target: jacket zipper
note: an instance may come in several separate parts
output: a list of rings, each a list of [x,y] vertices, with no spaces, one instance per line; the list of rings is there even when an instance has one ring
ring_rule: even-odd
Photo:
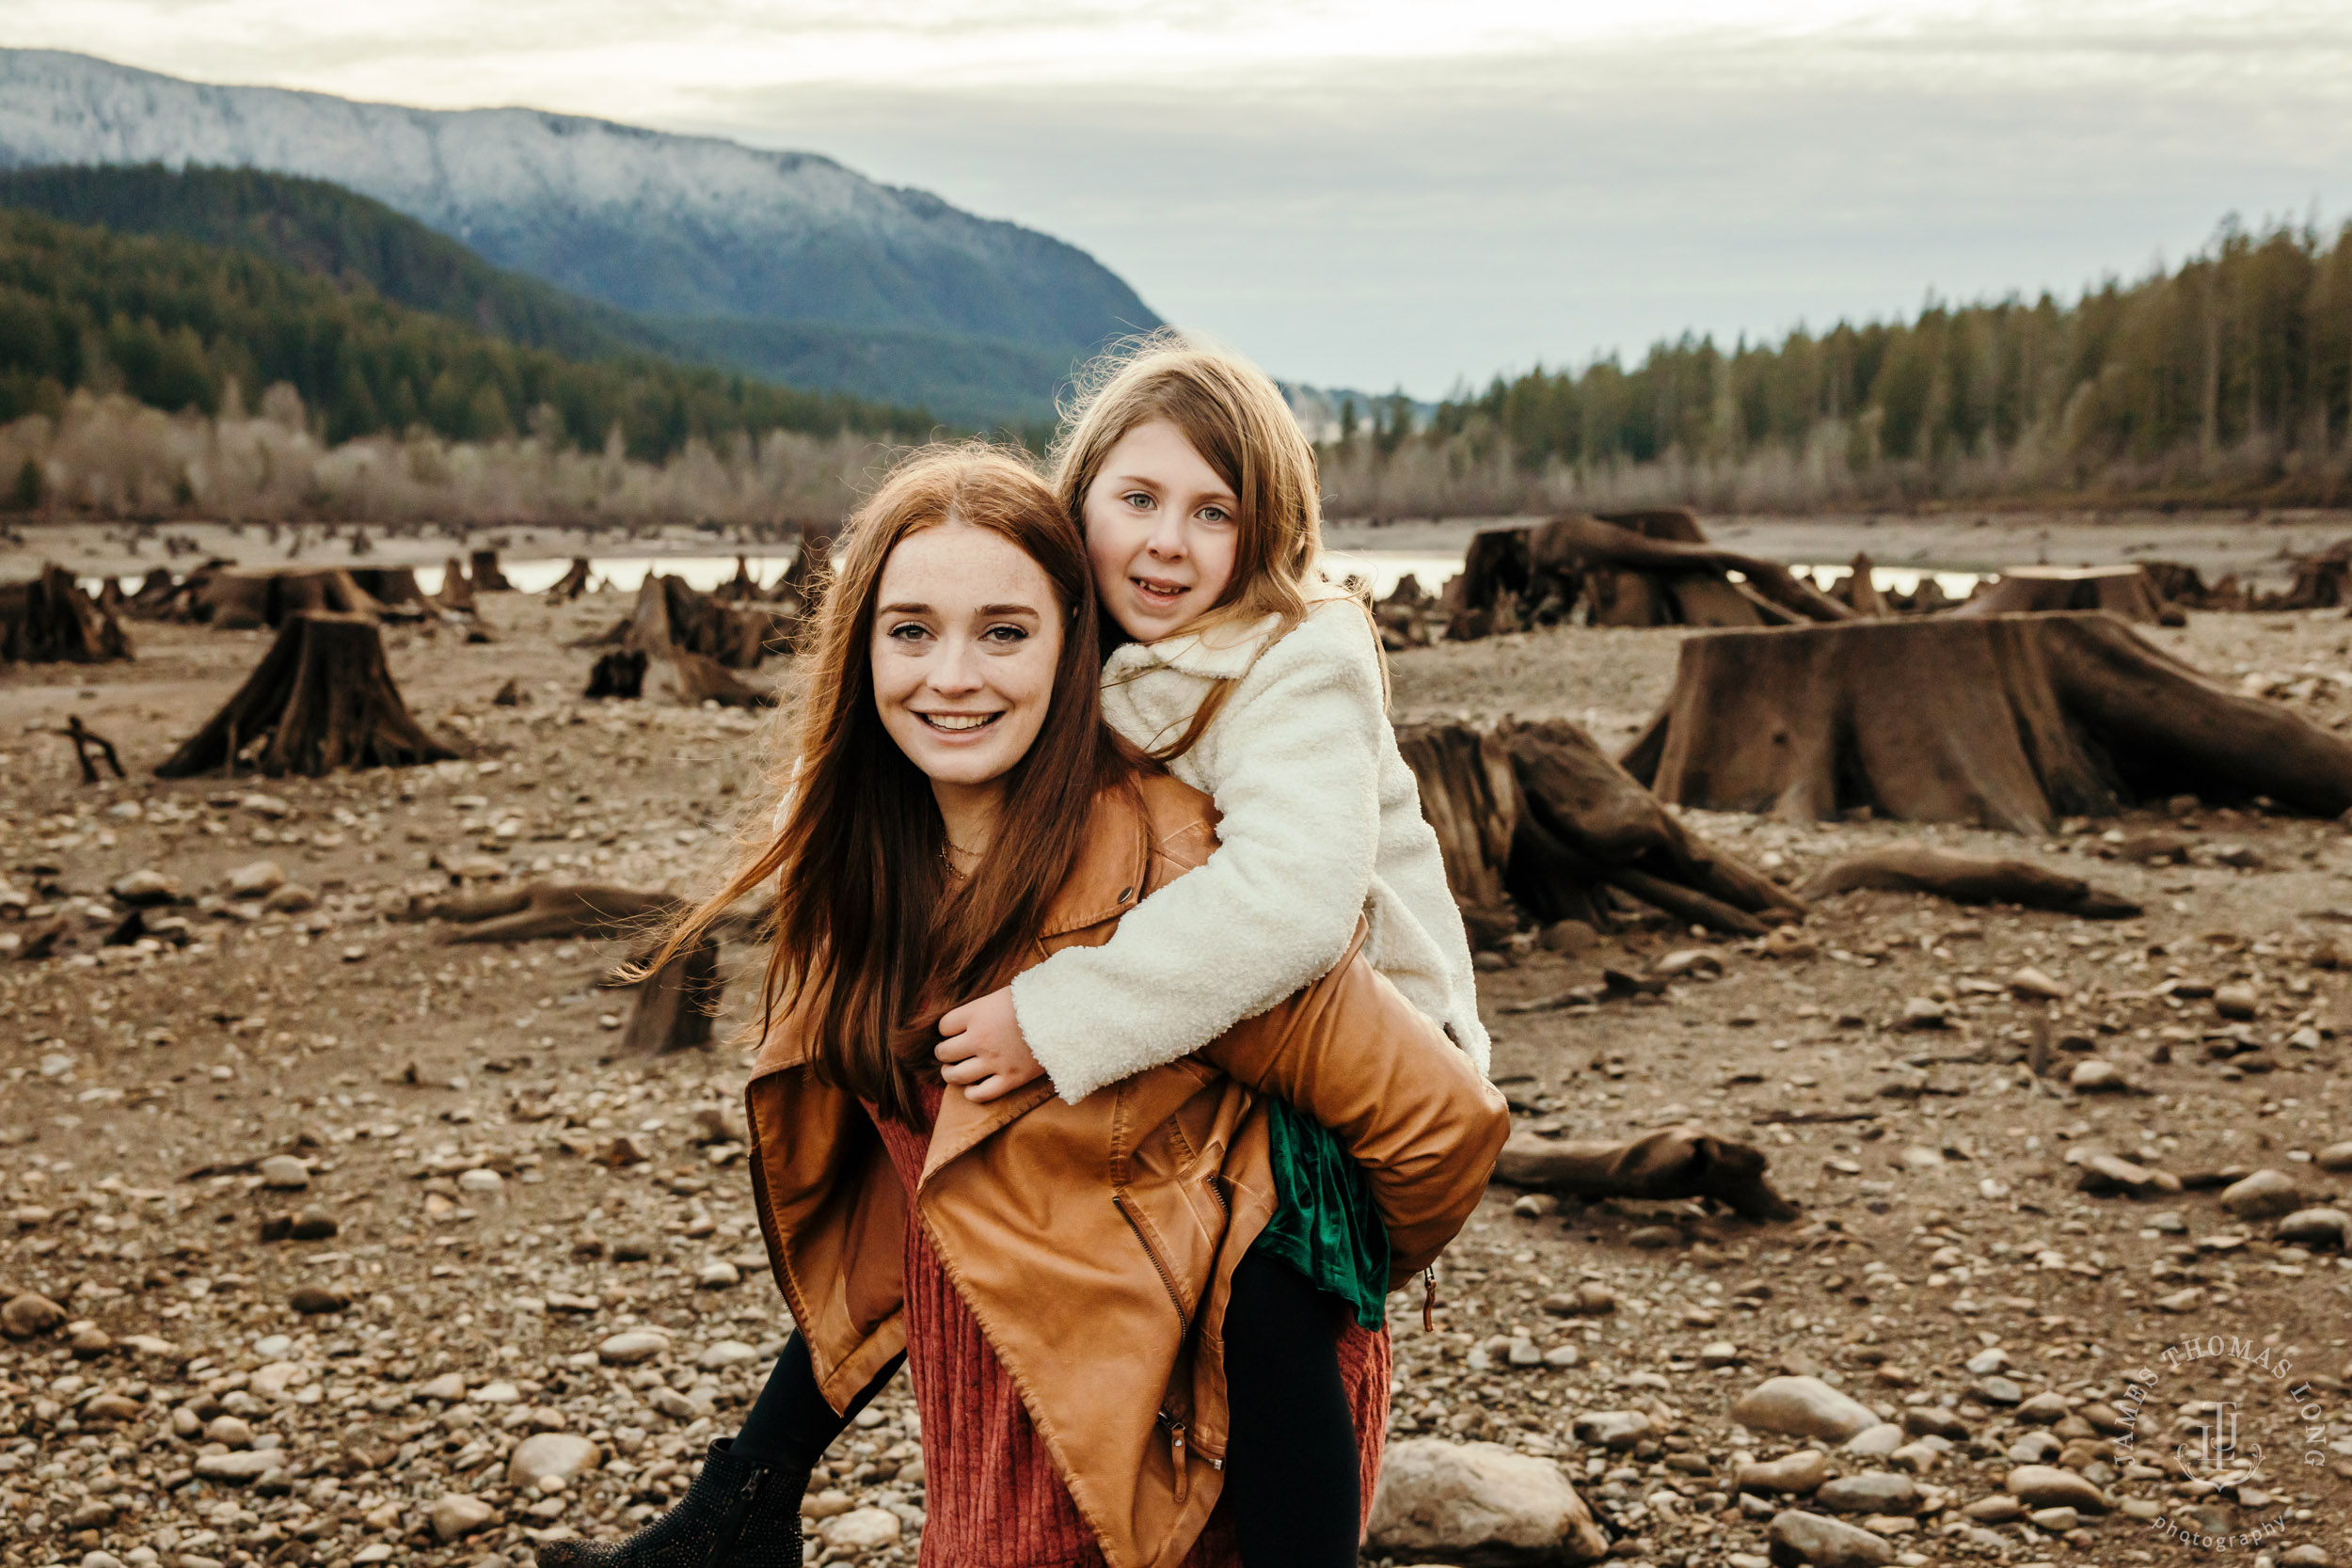
[[[1189,1332],[1189,1319],[1171,1274],[1152,1244],[1136,1217],[1129,1208],[1123,1193],[1114,1193],[1113,1202],[1134,1231],[1160,1278],[1179,1319],[1180,1332]]]

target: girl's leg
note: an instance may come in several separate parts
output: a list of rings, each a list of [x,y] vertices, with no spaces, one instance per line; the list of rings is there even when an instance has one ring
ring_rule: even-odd
[[[1337,1346],[1344,1306],[1279,1259],[1252,1252],[1237,1265],[1223,1329],[1231,1421],[1223,1496],[1232,1518],[1245,1568],[1354,1568],[1358,1560],[1360,1495],[1359,1444],[1338,1364]]]
[[[796,1332],[791,1335],[732,1445],[734,1454],[753,1463],[803,1471],[814,1468],[834,1438],[881,1392],[905,1361],[903,1354],[890,1361],[853,1399],[846,1412],[835,1413],[818,1389],[805,1341]]]

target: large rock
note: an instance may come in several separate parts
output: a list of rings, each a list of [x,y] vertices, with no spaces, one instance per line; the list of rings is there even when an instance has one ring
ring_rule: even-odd
[[[534,1488],[541,1480],[550,1477],[567,1480],[598,1466],[602,1461],[601,1449],[586,1437],[567,1433],[545,1432],[526,1438],[514,1449],[507,1465],[508,1484],[521,1491]]]
[[[263,897],[284,884],[287,879],[282,867],[273,862],[260,861],[234,868],[228,874],[227,889],[230,896],[236,898]]]
[[[113,884],[109,891],[117,901],[138,908],[153,907],[174,903],[181,895],[181,886],[176,879],[158,870],[148,868],[127,874]]]
[[[902,1527],[898,1515],[879,1507],[860,1507],[825,1521],[819,1531],[826,1546],[862,1552],[878,1550],[895,1544],[899,1540]]]
[[[1752,1430],[1788,1435],[1842,1441],[1881,1423],[1874,1411],[1819,1379],[1811,1376],[1782,1376],[1770,1379],[1742,1397],[1732,1408],[1732,1419]]]
[[[2104,1513],[2109,1511],[2109,1501],[2097,1485],[2072,1471],[2044,1465],[2021,1465],[2011,1470],[2007,1479],[2006,1491],[2031,1508],[2071,1506],[2081,1512]]]
[[[1893,1561],[1897,1554],[1891,1543],[1871,1531],[1835,1519],[1798,1511],[1786,1511],[1774,1516],[1769,1527],[1771,1560],[1782,1568],[1879,1568]]]
[[[2242,1220],[2258,1221],[2281,1217],[2300,1208],[2304,1199],[2294,1179],[2276,1169],[2261,1169],[2226,1187],[2218,1198],[2223,1209]]]
[[[1374,1502],[1367,1543],[1369,1554],[1471,1564],[1582,1564],[1605,1558],[1610,1544],[1558,1465],[1488,1443],[1456,1444],[1434,1438],[1412,1438],[1390,1445]]]

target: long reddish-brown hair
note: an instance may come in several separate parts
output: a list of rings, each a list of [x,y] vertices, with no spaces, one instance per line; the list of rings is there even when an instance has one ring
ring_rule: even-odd
[[[920,1124],[919,1080],[937,1069],[930,1053],[938,1014],[1003,983],[1042,929],[1052,901],[1074,868],[1096,796],[1134,779],[1142,760],[1102,721],[1097,613],[1083,536],[1054,493],[1025,464],[1000,450],[977,444],[926,448],[902,460],[848,525],[846,562],[824,594],[806,655],[805,688],[794,717],[797,739],[770,834],[751,843],[724,888],[674,925],[655,966],[695,940],[734,902],[773,882],[775,939],[765,979],[759,1037],[795,1011],[812,1035],[815,1071],[904,1123]],[[875,700],[870,650],[882,570],[898,544],[919,531],[954,525],[986,529],[1011,542],[1039,565],[1054,587],[1064,639],[1046,713],[1034,744],[1009,774],[996,836],[970,878],[953,886],[946,871],[946,833],[929,782],[884,730]]]

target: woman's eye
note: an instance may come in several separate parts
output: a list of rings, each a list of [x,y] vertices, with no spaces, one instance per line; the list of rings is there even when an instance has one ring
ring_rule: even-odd
[[[905,623],[890,629],[887,635],[890,639],[910,642],[921,640],[928,635],[926,628],[917,623]]]
[[[1025,641],[1029,635],[1025,628],[1009,625],[991,626],[983,635],[986,640],[1001,643],[1015,643]]]

